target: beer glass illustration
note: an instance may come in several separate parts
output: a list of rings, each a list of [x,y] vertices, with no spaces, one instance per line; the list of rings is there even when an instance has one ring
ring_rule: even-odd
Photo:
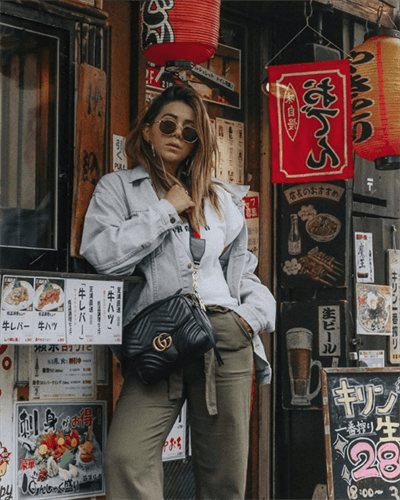
[[[291,404],[299,406],[307,406],[311,404],[311,400],[318,394],[321,388],[321,381],[320,370],[322,367],[321,362],[312,360],[312,342],[313,336],[312,332],[307,329],[301,327],[292,328],[286,332],[286,342],[288,358],[289,372],[291,392],[292,397]],[[311,372],[314,366],[318,366],[318,383],[316,389],[310,394]]]

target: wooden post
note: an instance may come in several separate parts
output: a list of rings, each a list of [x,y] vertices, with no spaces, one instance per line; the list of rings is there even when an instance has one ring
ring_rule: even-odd
[[[71,246],[70,251],[71,257],[80,257],[79,253],[84,219],[90,200],[97,182],[104,173],[105,125],[106,93],[106,76],[105,72],[91,65],[84,63],[78,67],[78,95],[76,125],[74,172],[74,181],[71,232]]]

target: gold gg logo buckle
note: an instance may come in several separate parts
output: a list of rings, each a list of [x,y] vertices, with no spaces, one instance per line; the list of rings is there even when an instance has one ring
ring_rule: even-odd
[[[169,348],[172,344],[172,338],[169,334],[165,333],[161,333],[155,337],[152,342],[153,347],[156,351],[161,352],[163,352]]]

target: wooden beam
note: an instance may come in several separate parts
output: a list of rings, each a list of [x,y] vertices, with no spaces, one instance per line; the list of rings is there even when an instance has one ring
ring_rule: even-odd
[[[384,3],[394,8],[397,8],[398,6],[398,0],[380,0]]]
[[[389,1],[392,5],[392,0],[388,0],[387,2],[383,2],[376,0],[314,0],[318,3],[333,7],[333,8],[359,18],[375,24],[378,24],[380,18],[380,24],[385,27],[391,28],[395,28],[394,20],[395,14],[395,9],[390,5],[388,5]]]

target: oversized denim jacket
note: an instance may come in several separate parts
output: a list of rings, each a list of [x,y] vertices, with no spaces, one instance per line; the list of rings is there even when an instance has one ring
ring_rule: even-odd
[[[130,170],[120,171],[103,176],[97,185],[86,215],[80,251],[81,255],[89,261],[100,274],[125,276],[139,273],[144,279],[144,286],[136,286],[126,299],[124,310],[124,324],[128,323],[138,312],[151,303],[174,293],[181,288],[184,294],[190,292],[192,268],[187,255],[180,251],[172,230],[183,222],[171,203],[164,199],[159,199],[152,186],[147,171],[140,166]],[[231,295],[237,299],[239,304],[234,310],[247,321],[254,331],[253,342],[257,382],[263,384],[270,383],[271,371],[259,334],[274,331],[276,308],[275,299],[254,273],[257,263],[256,257],[247,250],[247,229],[245,223],[242,230],[220,259]],[[239,190],[238,196],[232,195],[235,203],[241,205],[240,199],[247,191],[247,187],[227,185],[230,191]]]

